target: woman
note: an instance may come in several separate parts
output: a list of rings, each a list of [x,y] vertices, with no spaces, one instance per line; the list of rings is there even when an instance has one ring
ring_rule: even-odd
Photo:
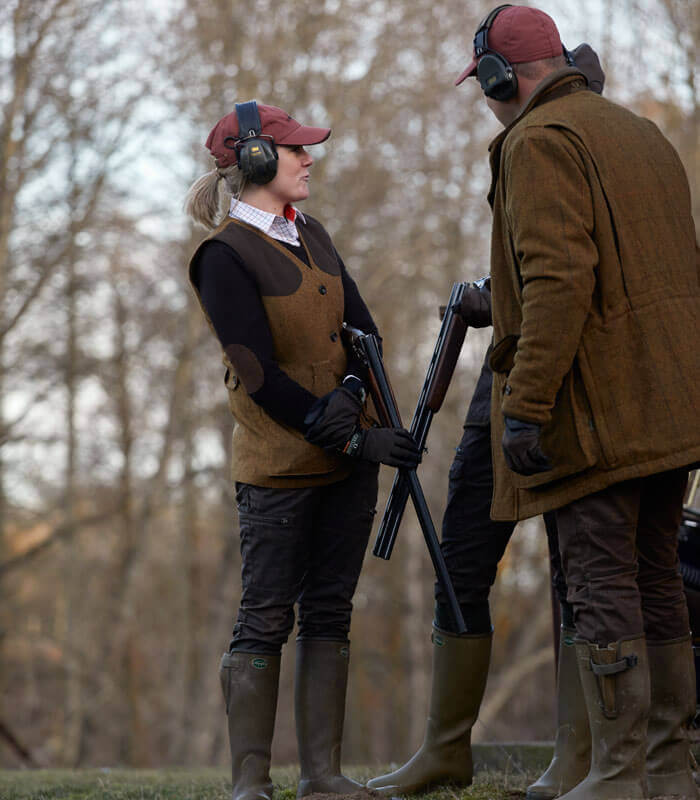
[[[233,435],[233,475],[239,512],[242,565],[242,597],[229,650],[223,657],[220,672],[226,705],[232,760],[234,800],[270,799],[272,792],[269,770],[281,652],[294,624],[294,604],[298,603],[298,633],[296,657],[295,712],[301,769],[298,797],[314,792],[349,793],[360,786],[339,773],[348,663],[351,604],[371,528],[377,492],[377,463],[411,467],[419,463],[419,453],[407,430],[373,427],[363,412],[365,392],[361,365],[347,355],[340,336],[343,321],[367,332],[378,332],[367,308],[321,223],[293,206],[309,196],[309,171],[314,161],[304,147],[326,141],[331,130],[300,125],[280,108],[252,103],[239,104],[212,129],[206,144],[217,165],[190,188],[186,208],[192,217],[214,231],[196,250],[190,264],[190,279],[208,321],[222,345],[230,407],[237,423]],[[221,179],[233,197],[228,215],[217,227]]]

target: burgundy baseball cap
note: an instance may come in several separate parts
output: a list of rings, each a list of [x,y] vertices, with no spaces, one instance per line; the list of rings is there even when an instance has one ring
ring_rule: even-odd
[[[258,104],[257,107],[261,123],[261,133],[271,137],[276,145],[305,146],[321,143],[330,136],[331,129],[326,128],[303,126],[280,108]],[[209,134],[205,145],[216,160],[217,167],[224,168],[236,163],[236,152],[230,145],[226,147],[225,141],[230,138],[239,139],[239,127],[236,112],[234,111],[219,120]]]
[[[557,27],[551,17],[542,11],[528,6],[508,6],[498,13],[488,31],[487,37],[489,50],[495,51],[512,63],[523,63],[562,55],[563,47]],[[474,52],[472,61],[456,80],[455,85],[476,74],[478,58]]]

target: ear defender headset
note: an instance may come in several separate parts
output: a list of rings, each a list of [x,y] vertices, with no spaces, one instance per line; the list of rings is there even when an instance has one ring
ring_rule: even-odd
[[[518,84],[517,76],[512,65],[504,56],[488,47],[488,32],[498,14],[504,9],[512,6],[512,4],[503,4],[491,11],[478,27],[474,39],[474,56],[479,59],[477,67],[477,78],[483,91],[486,96],[499,101],[506,101],[512,98],[517,94]],[[575,66],[573,59],[569,51],[563,48],[563,53],[569,66]]]
[[[262,126],[256,101],[235,104],[235,110],[238,122],[239,130],[239,137],[225,137],[224,146],[236,151],[237,163],[244,176],[254,184],[262,185],[270,182],[276,176],[278,156],[272,136],[262,134]]]
[[[517,77],[511,64],[498,52],[490,50],[488,46],[488,32],[498,14],[505,8],[510,7],[512,4],[505,4],[497,7],[489,13],[479,26],[474,37],[474,56],[479,59],[477,67],[477,78],[485,95],[496,100],[503,101],[510,99],[516,95],[518,84]]]

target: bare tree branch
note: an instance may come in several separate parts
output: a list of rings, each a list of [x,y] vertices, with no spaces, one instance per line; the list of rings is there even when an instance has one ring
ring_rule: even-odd
[[[6,560],[0,564],[0,577],[27,564],[32,561],[59,541],[68,539],[84,528],[104,522],[112,518],[118,513],[118,509],[113,508],[77,519],[69,523],[59,525],[38,544],[26,551]]]
[[[38,767],[39,765],[37,761],[28,748],[21,742],[16,734],[12,731],[7,723],[0,718],[0,739],[4,740],[9,746],[12,751],[20,758],[23,763],[30,767]]]

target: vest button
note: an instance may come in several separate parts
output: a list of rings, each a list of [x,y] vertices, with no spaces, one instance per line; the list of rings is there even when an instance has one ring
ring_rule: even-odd
[[[324,285],[320,285],[318,290],[321,295],[323,295],[327,294],[327,289]]]
[[[338,334],[337,332],[333,332],[330,336],[330,340],[335,343],[338,339]]]

